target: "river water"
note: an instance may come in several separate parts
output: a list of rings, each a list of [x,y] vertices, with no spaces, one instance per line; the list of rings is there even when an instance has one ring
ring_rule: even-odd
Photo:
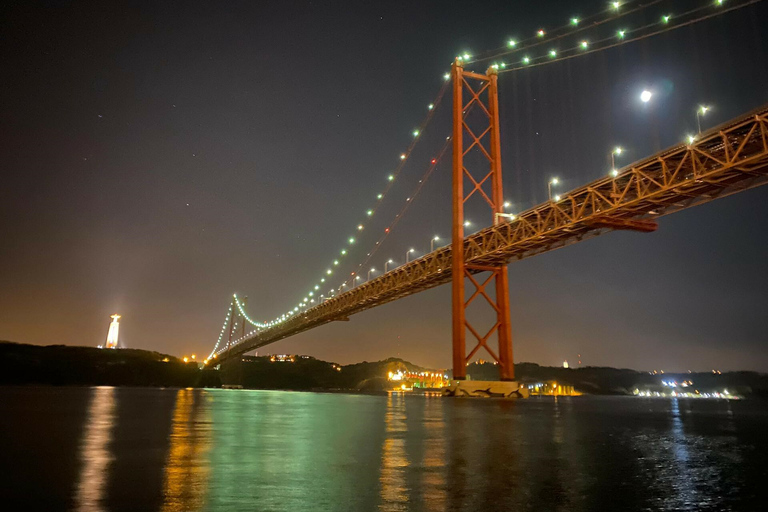
[[[517,401],[458,399],[397,394],[378,396],[267,391],[115,388],[8,388],[0,388],[0,501],[4,510],[225,511],[383,511],[495,510],[514,511],[765,510],[768,497],[768,404],[754,401],[591,397],[539,398]]]

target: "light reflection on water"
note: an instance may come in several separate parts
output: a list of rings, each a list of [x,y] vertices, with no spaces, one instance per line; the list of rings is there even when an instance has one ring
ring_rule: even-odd
[[[384,511],[499,510],[758,510],[767,498],[768,406],[760,402],[741,402],[582,397],[519,401],[467,400],[404,395],[374,396],[233,390],[143,390],[102,388],[16,389],[0,388],[0,416],[14,420],[0,425],[0,435],[16,440],[0,459],[0,493],[13,510],[152,510],[175,511],[212,510],[380,510]],[[62,471],[46,471],[49,464],[60,464]],[[58,436],[63,432],[80,432],[72,437]],[[74,474],[63,469],[78,468]]]
[[[164,470],[164,499],[162,512],[179,512],[201,509],[205,503],[210,467],[207,453],[211,447],[211,422],[210,409],[206,403],[208,398],[206,394],[197,393],[193,390],[178,390],[172,423],[167,461]]]
[[[87,418],[81,445],[82,470],[79,478],[75,500],[75,509],[84,512],[98,512],[104,510],[103,505],[105,498],[104,493],[107,481],[108,467],[113,458],[109,448],[114,425],[115,389],[110,387],[95,387],[93,391],[88,409]]]

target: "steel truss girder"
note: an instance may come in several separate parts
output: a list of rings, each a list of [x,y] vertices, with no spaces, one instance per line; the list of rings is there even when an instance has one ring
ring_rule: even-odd
[[[464,238],[463,250],[469,273],[475,274],[483,268],[501,265],[573,244],[610,231],[613,228],[595,227],[594,220],[604,218],[650,220],[768,183],[768,105],[703,133],[692,145],[677,145],[622,169],[615,178],[602,178],[563,195],[559,202],[546,202],[519,214],[513,221],[507,219]],[[240,340],[228,352],[221,349],[218,360],[234,357],[335,320],[345,319],[353,314],[450,282],[452,278],[452,246],[436,250],[309,309],[280,324]]]

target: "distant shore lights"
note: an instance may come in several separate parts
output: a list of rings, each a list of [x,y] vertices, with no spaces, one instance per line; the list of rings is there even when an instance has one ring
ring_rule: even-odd
[[[104,347],[110,349],[114,349],[118,348],[119,322],[121,315],[115,314],[111,315],[112,321],[109,327],[107,339]]]

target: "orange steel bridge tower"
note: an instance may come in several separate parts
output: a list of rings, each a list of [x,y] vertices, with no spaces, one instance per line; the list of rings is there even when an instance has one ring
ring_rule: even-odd
[[[466,365],[481,347],[499,364],[501,381],[513,381],[514,375],[507,266],[505,262],[479,265],[465,262],[465,244],[469,243],[464,236],[465,219],[464,214],[465,203],[476,194],[489,206],[494,225],[504,216],[502,174],[500,147],[497,71],[490,67],[485,75],[466,71],[458,58],[453,64],[451,73],[453,97],[453,189],[452,197],[453,215],[452,238],[452,314],[453,378],[459,380],[466,379]],[[472,302],[482,297],[496,313],[496,320],[492,328],[483,335],[467,320],[467,309]],[[468,331],[472,334],[474,347],[467,353],[466,336]],[[498,342],[498,353],[488,343],[495,332]],[[465,286],[468,280],[475,289],[467,300]],[[495,290],[492,294],[485,290],[493,281]]]

